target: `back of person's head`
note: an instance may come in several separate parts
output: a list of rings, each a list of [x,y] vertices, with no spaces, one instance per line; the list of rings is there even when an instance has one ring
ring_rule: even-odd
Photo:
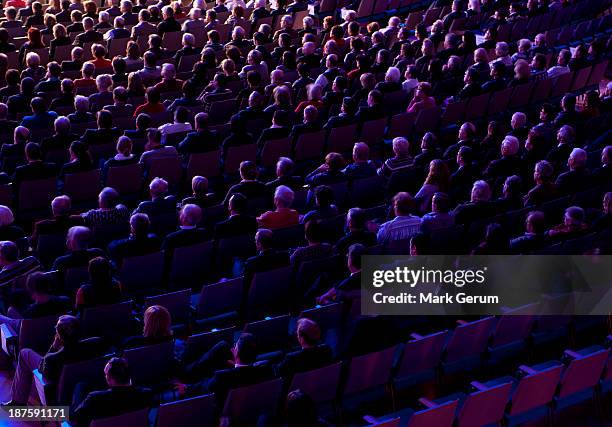
[[[78,342],[80,335],[80,323],[79,319],[73,316],[69,315],[60,316],[56,325],[56,332],[61,340],[63,345],[70,344],[68,345]]]
[[[165,307],[158,305],[152,305],[145,310],[144,315],[144,321],[143,336],[149,338],[154,338],[167,337],[172,335],[171,324],[171,316],[169,312]]]
[[[273,233],[270,229],[262,229],[257,230],[255,238],[256,245],[260,251],[270,249],[273,247],[274,239]]]
[[[352,208],[348,210],[347,217],[347,226],[352,230],[364,230],[367,222],[367,218],[366,214],[364,210],[356,207],[357,208]]]
[[[144,130],[148,129],[151,124],[152,120],[150,116],[148,114],[144,113],[140,113],[136,118],[136,128],[139,130]]]
[[[46,110],[46,105],[44,99],[40,97],[36,97],[31,100],[30,106],[31,105],[32,112],[35,114],[41,114],[45,112]]]
[[[107,363],[104,369],[104,371],[107,383],[110,386],[127,386],[131,384],[130,372],[127,360],[123,358],[117,357],[112,357]]]
[[[578,206],[571,206],[566,209],[565,214],[565,220],[566,224],[579,225],[583,223],[585,216],[584,209]]]
[[[300,390],[293,390],[288,394],[285,407],[286,423],[286,427],[315,427],[317,420],[317,415],[315,403],[310,396]]]
[[[302,347],[309,346],[316,346],[319,342],[321,338],[321,331],[319,325],[314,321],[310,319],[306,318],[302,318],[297,321],[297,336],[300,343]]]
[[[280,185],[275,189],[274,196],[274,202],[277,208],[290,208],[293,202],[294,198],[294,192],[288,187],[284,185]]]
[[[114,208],[117,204],[119,200],[120,196],[118,192],[114,188],[110,187],[105,187],[100,191],[98,198],[98,203],[100,208],[105,208],[107,209]]]
[[[350,246],[348,250],[348,262],[349,266],[352,270],[359,271],[361,270],[362,262],[362,256],[366,254],[366,249],[364,245],[357,243]]]
[[[25,152],[26,158],[30,161],[40,161],[42,158],[42,151],[40,145],[37,143],[31,142],[26,143]]]
[[[90,283],[94,286],[109,286],[112,282],[113,273],[112,270],[112,265],[108,259],[104,257],[95,257],[89,261],[88,268]]]
[[[310,243],[319,243],[323,241],[325,231],[323,226],[320,221],[315,220],[311,220],[306,223],[305,228],[305,236],[306,240]]]
[[[334,193],[332,188],[326,185],[321,185],[315,188],[315,198],[317,206],[321,208],[326,208],[332,205],[334,201]]]
[[[331,152],[326,155],[325,160],[325,164],[327,165],[330,172],[337,172],[341,170],[344,166],[344,159],[341,154],[335,152]]]
[[[89,242],[91,238],[91,232],[89,228],[84,226],[72,226],[68,231],[66,240],[68,249],[72,251],[76,251],[83,250],[87,249]]]
[[[27,290],[30,295],[48,295],[52,289],[53,283],[51,276],[52,275],[41,272],[34,272],[28,276],[27,280],[26,285]]]
[[[243,195],[239,193],[235,193],[230,197],[229,204],[229,209],[232,213],[237,214],[245,214],[247,207],[247,198]]]
[[[202,218],[202,209],[198,205],[192,204],[186,204],[181,208],[180,215],[180,220],[182,225],[187,226],[197,226],[200,222]]]
[[[255,336],[249,333],[242,333],[239,337],[234,346],[234,357],[238,360],[243,364],[251,364],[256,361],[257,353],[257,345]]]
[[[527,226],[527,231],[533,233],[538,234],[542,234],[545,232],[546,226],[545,214],[541,211],[531,211],[527,216],[526,222]]]
[[[478,180],[473,185],[471,193],[471,202],[485,202],[490,200],[491,196],[491,190],[489,185],[486,181]]]
[[[18,261],[19,257],[19,250],[17,246],[14,242],[10,241],[0,241],[0,259],[3,261],[2,264],[5,265]]]
[[[258,171],[257,166],[254,162],[250,161],[244,161],[240,163],[239,170],[241,178],[245,180],[256,180],[258,176]]]
[[[410,215],[413,211],[415,207],[415,202],[413,197],[409,193],[405,192],[398,192],[393,198],[393,204],[396,216],[405,216]]]
[[[448,213],[451,207],[451,200],[449,196],[445,193],[441,192],[436,192],[432,198],[432,210],[435,212],[444,213]]]
[[[136,213],[131,216],[130,220],[130,224],[132,231],[133,235],[137,237],[143,237],[148,235],[150,227],[150,221],[148,215],[143,213]]]
[[[61,216],[66,215],[70,212],[71,208],[71,200],[69,196],[65,195],[61,195],[54,198],[51,203],[52,212],[54,216]]]

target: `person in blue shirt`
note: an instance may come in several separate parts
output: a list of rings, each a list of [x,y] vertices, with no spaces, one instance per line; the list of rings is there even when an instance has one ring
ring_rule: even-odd
[[[55,111],[47,111],[44,99],[40,97],[34,97],[31,102],[32,115],[24,117],[20,125],[32,130],[47,129],[52,129],[54,121],[59,116]]]

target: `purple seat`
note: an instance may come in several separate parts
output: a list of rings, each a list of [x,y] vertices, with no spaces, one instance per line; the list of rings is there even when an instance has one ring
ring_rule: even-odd
[[[113,188],[121,194],[139,193],[142,189],[143,179],[143,171],[142,164],[138,163],[128,165],[111,167],[108,170],[105,185]]]
[[[145,386],[154,385],[169,380],[173,370],[174,356],[174,340],[163,343],[125,350],[123,356],[127,361],[130,368],[130,373],[132,380],[135,384]]]
[[[564,352],[573,359],[562,373],[557,393],[555,398],[556,410],[561,409],[569,405],[594,397],[593,391],[601,376],[604,368],[608,360],[609,349],[604,349],[585,355],[569,351]]]
[[[230,390],[226,399],[222,413],[222,417],[226,417],[233,421],[254,421],[261,415],[270,415],[275,413],[279,404],[282,388],[282,379],[275,379],[269,381]]]
[[[465,116],[466,120],[471,120],[485,116],[487,109],[490,97],[490,93],[484,93],[471,98],[468,102],[465,111]]]
[[[121,303],[103,306],[88,308],[84,310],[82,320],[82,329],[85,336],[92,336],[109,337],[113,339],[129,336],[132,332],[131,324],[133,320],[132,313],[133,301],[129,300]]]
[[[153,290],[161,288],[163,282],[164,256],[163,252],[159,251],[144,255],[131,257],[123,259],[119,274],[119,278],[122,285],[122,289],[127,293],[136,293],[149,292]]]
[[[459,324],[451,334],[445,349],[445,356],[443,366],[445,372],[452,372],[457,368],[473,366],[479,362],[481,355],[485,352],[490,333],[495,322],[495,317],[488,317],[473,322]]]
[[[562,96],[568,92],[569,92],[574,75],[573,71],[568,73],[563,74],[555,79],[553,83],[551,95],[549,95],[553,98]]]
[[[332,128],[329,133],[327,140],[327,146],[326,153],[330,152],[347,153],[351,152],[353,147],[357,130],[357,124],[350,124],[348,125]]]
[[[355,180],[352,182],[352,186],[349,197],[351,206],[366,207],[372,206],[378,204],[383,200],[384,196],[380,190],[384,186],[386,182],[384,178],[377,175],[369,177]]]
[[[336,397],[340,377],[341,367],[341,361],[331,365],[309,371],[295,374],[289,387],[289,392],[298,389],[304,392],[308,395],[312,397],[317,404],[333,401]]]
[[[179,157],[164,157],[166,158],[153,159],[151,162],[148,173],[149,180],[155,177],[163,178],[171,185],[176,185],[180,183],[182,176],[182,172],[181,161]]]
[[[253,143],[254,144],[248,144],[237,146],[231,147],[228,149],[224,165],[224,174],[232,174],[238,172],[240,163],[247,160],[255,162],[256,160],[257,149],[257,145]]]
[[[276,248],[281,249],[285,249],[298,246],[304,242],[304,224],[297,224],[297,225],[273,230],[274,238],[274,244]]]
[[[442,354],[445,339],[448,333],[447,331],[441,331],[426,336],[412,335],[413,339],[405,344],[400,362],[394,380],[394,384],[396,388],[402,388],[420,381],[427,380],[434,378],[436,369],[440,361]]]
[[[255,273],[249,286],[246,311],[249,318],[253,318],[262,315],[267,315],[285,310],[290,306],[290,302],[293,270],[291,266],[268,271]]]
[[[405,136],[409,135],[413,127],[416,120],[417,113],[413,112],[403,112],[395,115],[391,117],[390,122],[388,129],[387,136],[389,138],[393,138],[401,136]]]
[[[370,146],[383,141],[385,133],[385,129],[388,121],[387,117],[383,117],[383,118],[367,121],[362,124],[359,140],[365,143]]]
[[[347,381],[343,391],[343,397],[346,397],[385,386],[388,382],[390,378],[391,370],[396,347],[395,346],[379,351],[351,358],[348,374]]]
[[[374,424],[368,427],[399,427],[400,425],[400,418],[396,418],[394,419],[387,420],[379,423]]]
[[[214,101],[210,106],[210,118],[211,124],[220,124],[228,122],[237,105],[237,99],[226,99],[228,100]]]
[[[206,277],[210,276],[212,269],[211,260],[213,256],[213,241],[207,241],[193,245],[174,248],[170,269],[170,282],[171,286],[183,288],[201,284]]]
[[[463,119],[466,109],[467,101],[457,101],[448,104],[441,118],[443,125],[447,125],[456,123]]]
[[[493,332],[489,346],[489,352],[494,359],[500,356],[511,357],[525,348],[527,339],[532,328],[536,313],[539,307],[538,302],[513,309],[506,312],[498,319]]]
[[[515,87],[509,102],[508,108],[515,108],[527,106],[531,97],[532,92],[536,82],[532,81]]]
[[[505,416],[507,425],[518,425],[526,421],[531,420],[547,415],[549,411],[548,406],[553,398],[562,370],[562,365],[558,365],[537,372],[525,366],[520,366],[520,370],[528,374],[521,378],[513,391]]]
[[[597,64],[592,67],[592,71],[588,81],[587,86],[597,85],[603,80],[608,64],[608,60],[605,60]]]
[[[253,334],[257,338],[258,344],[258,349],[260,353],[279,350],[284,348],[287,346],[288,338],[288,333],[290,317],[289,315],[284,315],[248,323],[244,327],[244,332]]]
[[[98,169],[88,171],[64,175],[64,185],[63,192],[70,197],[73,202],[93,201],[97,199],[100,187],[100,170]]]
[[[88,266],[83,266],[81,267],[74,267],[66,269],[64,279],[64,292],[68,295],[72,295],[76,293],[81,284],[82,284],[89,280]]]
[[[90,427],[148,427],[148,417],[149,409],[144,408],[140,410],[112,417],[94,420],[91,422]]]
[[[0,187],[0,204],[6,206],[12,206],[12,199],[13,197],[12,192],[12,188],[11,184],[1,184]]]
[[[531,101],[534,103],[543,101],[548,98],[552,88],[552,83],[553,85],[552,79],[542,79],[537,81],[533,91],[532,97]]]
[[[507,109],[513,90],[513,88],[506,88],[499,91],[494,92],[491,97],[488,110],[488,115],[491,116],[504,111]]]
[[[15,331],[7,323],[0,325],[2,349],[7,355],[12,356],[16,359],[21,349],[29,348],[40,354],[44,354],[48,349],[52,342],[55,334],[55,326],[57,322],[58,316],[48,316],[39,318],[23,319],[20,325],[19,331]]]
[[[431,426],[442,427],[452,427],[455,416],[455,414],[458,404],[458,400],[453,400],[439,405],[434,404],[421,411],[414,412],[409,419],[406,427],[427,427]]]
[[[203,286],[200,293],[197,308],[196,317],[199,319],[216,316],[227,313],[233,312],[237,314],[240,309],[243,291],[243,284],[244,280],[241,276],[233,279]]]
[[[421,134],[435,129],[440,121],[441,109],[440,107],[434,107],[419,111],[415,124],[415,132]]]
[[[35,371],[35,385],[37,389],[39,397],[43,405],[60,404],[68,405],[72,402],[75,386],[81,382],[86,382],[94,389],[103,389],[106,385],[104,373],[104,368],[110,357],[106,356],[93,359],[64,365],[58,382],[55,386],[55,390],[47,389],[43,379],[39,372]]]
[[[266,168],[270,168],[274,166],[280,157],[286,157],[290,156],[291,152],[291,139],[288,137],[286,138],[271,140],[264,141],[263,146],[261,153],[260,165]]]
[[[189,427],[211,426],[215,424],[215,398],[212,393],[207,395],[199,396],[168,403],[161,404],[158,409],[156,427],[172,427],[176,426]]]
[[[36,209],[48,208],[49,204],[55,195],[57,186],[56,177],[39,180],[24,181],[19,184],[18,201],[18,210],[22,211]]]
[[[233,261],[234,258],[240,258],[244,259],[256,254],[256,249],[254,241],[254,236],[251,234],[242,235],[224,238],[219,240],[217,244],[217,249],[216,256],[218,261]],[[217,262],[218,268],[226,269],[231,266],[224,265],[219,266],[219,262]]]
[[[202,175],[211,178],[218,177],[221,172],[220,166],[221,150],[216,150],[204,153],[195,153],[190,155],[187,167],[187,178],[190,183],[193,177],[197,175]]]
[[[478,390],[468,395],[464,401],[457,415],[457,427],[477,427],[489,425],[497,425],[502,419],[504,415],[504,410],[508,401],[512,386],[511,382],[504,383],[490,388],[484,387],[480,383],[471,382]]]
[[[165,307],[169,312],[171,316],[173,324],[184,323],[188,322],[190,309],[191,295],[191,289],[180,290],[180,291],[153,296],[146,297],[144,301],[144,309],[154,305],[159,305]]]
[[[294,148],[294,160],[297,162],[316,159],[322,157],[325,145],[325,130],[319,130],[319,131],[304,133],[298,136]]]
[[[328,305],[318,306],[305,310],[300,313],[300,318],[307,318],[316,322],[322,330],[326,330],[339,328],[341,326],[343,303],[333,303]]]
[[[587,85],[590,76],[592,71],[593,67],[586,67],[579,70],[575,73],[575,77],[573,83],[572,81],[571,90],[572,92],[577,91],[581,89]]]
[[[235,326],[218,330],[217,329],[207,332],[191,335],[186,340],[184,353],[181,360],[186,364],[191,363],[205,353],[216,344],[221,341],[225,341],[229,343],[233,343],[233,337],[236,330]]]

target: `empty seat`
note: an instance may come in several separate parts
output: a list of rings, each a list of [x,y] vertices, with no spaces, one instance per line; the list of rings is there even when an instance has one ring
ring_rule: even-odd
[[[173,324],[187,323],[189,320],[191,297],[191,289],[186,289],[180,291],[153,296],[146,297],[144,303],[144,309],[154,305],[159,305],[165,307],[169,312],[171,316]]]
[[[155,252],[149,254],[131,257],[123,259],[119,273],[119,278],[121,282],[124,292],[133,294],[150,292],[161,287],[163,283],[164,255],[162,252]]]
[[[149,409],[143,409],[117,416],[94,420],[90,424],[91,427],[148,427],[148,417]]]
[[[282,389],[282,379],[275,379],[269,381],[230,390],[224,404],[222,416],[228,418],[232,421],[250,421],[249,425],[254,425],[258,417],[262,415],[271,415],[275,413],[279,402]]]
[[[212,426],[215,422],[215,399],[212,393],[207,395],[199,396],[167,403],[160,404],[157,414],[157,420],[156,427],[172,427],[176,426],[189,427]]]
[[[172,255],[172,259],[170,267],[170,284],[175,287],[190,287],[201,284],[205,278],[210,277],[212,270],[211,261],[213,254],[213,241],[207,241],[198,244],[187,246],[183,246],[175,248]]]

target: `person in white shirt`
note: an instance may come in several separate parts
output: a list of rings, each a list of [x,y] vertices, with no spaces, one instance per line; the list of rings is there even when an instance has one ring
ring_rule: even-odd
[[[393,207],[395,218],[382,224],[379,229],[377,235],[377,243],[387,245],[394,241],[409,239],[420,231],[421,218],[412,214],[415,208],[415,202],[413,197],[407,192],[398,192],[393,199]]]
[[[547,72],[548,78],[554,78],[570,72],[568,65],[571,58],[571,54],[569,50],[563,48],[558,55],[557,61],[557,65],[549,68]]]
[[[159,127],[162,137],[162,145],[165,145],[166,143],[167,136],[176,133],[181,133],[188,132],[193,130],[192,126],[189,122],[189,112],[184,106],[180,106],[175,109],[174,115],[174,123],[167,123]]]
[[[405,72],[405,80],[402,84],[402,88],[406,93],[411,94],[418,85],[420,83],[416,77],[418,72],[416,66],[412,65],[408,66]]]

